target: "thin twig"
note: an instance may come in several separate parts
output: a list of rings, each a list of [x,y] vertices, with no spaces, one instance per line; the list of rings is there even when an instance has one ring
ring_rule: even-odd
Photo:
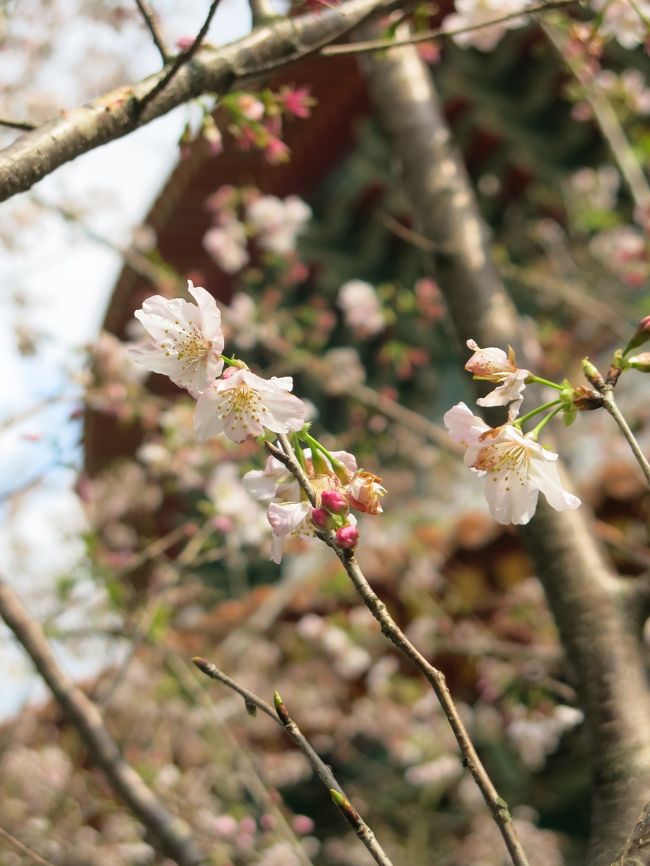
[[[22,131],[31,131],[37,128],[36,125],[28,122],[19,121],[7,118],[0,118],[0,125],[5,127]]]
[[[0,837],[3,838],[19,851],[25,855],[40,866],[53,866],[53,864],[25,845],[4,829],[5,828],[0,827]]]
[[[262,699],[229,677],[213,664],[202,658],[197,657],[192,660],[198,669],[208,676],[220,682],[243,697],[247,711],[259,709],[283,727],[289,737],[305,756],[316,774],[330,792],[334,802],[379,866],[392,866],[390,859],[378,842],[372,831],[351,804],[331,770],[321,759],[290,715],[278,692],[274,696],[275,709]]]
[[[460,750],[464,764],[471,772],[500,831],[514,866],[529,866],[527,858],[519,840],[508,805],[498,793],[478,755],[446,684],[445,676],[424,657],[401,630],[388,611],[386,606],[376,594],[365,577],[352,550],[339,547],[332,532],[316,531],[316,535],[335,552],[367,608],[378,622],[382,632],[411,662],[432,687],[449,723]],[[314,492],[307,479],[307,493],[311,502],[315,502]],[[297,465],[295,458],[284,463],[291,469],[291,463]]]
[[[567,50],[565,35],[559,27],[546,21],[542,28],[556,52],[583,88],[585,98],[591,109],[595,119],[625,181],[636,207],[642,215],[650,212],[650,187],[637,157],[628,140],[610,100],[600,87],[595,86],[587,75],[582,71],[580,63],[576,60],[572,52]]]
[[[96,705],[83,693],[60,667],[40,626],[31,618],[14,592],[4,581],[0,580],[0,615],[30,657],[40,675],[48,686],[67,717],[87,746],[89,755],[95,760],[116,792],[146,829],[151,841],[161,853],[177,862],[181,866],[195,866],[204,860],[188,832],[166,808],[122,755],[117,744],[108,730]]]
[[[523,16],[561,8],[576,4],[579,0],[553,0],[547,2],[475,24],[454,28],[441,27],[419,32],[406,39],[379,39],[341,45],[329,45],[321,49],[320,53],[327,56],[367,53],[428,42],[437,38],[451,37],[468,33],[507,22]]]
[[[164,66],[169,61],[170,55],[160,30],[156,14],[148,2],[148,0],[135,0],[137,6],[141,13],[146,26],[149,31],[155,45],[158,50]]]
[[[252,26],[256,27],[275,17],[275,13],[269,0],[249,0],[249,5],[251,12]]]
[[[214,702],[207,694],[195,670],[188,665],[187,660],[174,652],[167,650],[164,654],[165,666],[176,679],[187,696],[196,705],[200,705],[211,713],[210,724],[216,726],[217,730],[211,729],[216,735],[217,740],[225,749],[234,762],[252,799],[260,806],[261,811],[272,814],[276,821],[277,826],[291,845],[302,866],[314,866],[282,809],[265,784],[251,758],[240,744],[227,723],[220,715]]]
[[[650,487],[650,464],[641,450],[637,441],[625,418],[615,402],[612,385],[605,385],[600,391],[603,401],[602,405],[614,419],[629,444],[632,451],[643,472],[649,487]]]
[[[181,67],[189,62],[200,47],[203,40],[210,26],[213,17],[219,5],[220,0],[212,0],[208,13],[196,37],[190,46],[186,50],[181,52],[177,55],[166,73],[149,92],[145,94],[138,104],[138,112],[141,112],[143,108],[157,96],[170,82]]]

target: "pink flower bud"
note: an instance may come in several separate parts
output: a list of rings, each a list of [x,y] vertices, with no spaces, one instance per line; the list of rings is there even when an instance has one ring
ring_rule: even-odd
[[[321,495],[321,506],[329,512],[335,514],[345,514],[349,509],[348,502],[345,496],[337,490],[333,490],[325,490]]]
[[[644,352],[632,357],[627,360],[627,366],[642,372],[650,372],[650,352]]]
[[[625,348],[623,354],[628,354],[633,349],[637,348],[650,339],[650,314],[641,319],[638,324],[635,332]]]
[[[339,547],[346,549],[353,549],[357,545],[359,537],[359,532],[356,526],[347,525],[337,530],[335,537],[336,542]]]
[[[320,529],[328,529],[331,525],[331,514],[326,509],[321,507],[312,509],[311,516],[312,523]]]

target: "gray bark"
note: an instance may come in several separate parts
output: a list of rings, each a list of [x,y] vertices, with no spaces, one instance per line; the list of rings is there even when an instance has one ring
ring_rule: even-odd
[[[610,570],[590,532],[584,508],[560,514],[541,504],[535,517],[520,533],[532,556],[559,630],[585,716],[591,747],[594,786],[589,864],[598,866],[611,863],[650,797],[650,704],[647,681],[638,636],[615,575]],[[376,111],[390,139],[420,231],[432,244],[434,269],[459,338],[463,343],[472,336],[482,346],[516,346],[520,365],[527,366],[520,345],[517,314],[490,257],[488,231],[479,214],[473,190],[442,113],[432,78],[414,48],[405,47],[363,60]]]

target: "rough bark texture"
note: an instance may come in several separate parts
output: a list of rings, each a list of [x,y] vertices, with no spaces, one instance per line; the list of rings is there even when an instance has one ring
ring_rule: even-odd
[[[339,5],[327,6],[317,12],[290,19],[285,18],[257,28],[249,35],[222,48],[204,47],[179,68],[167,85],[150,100],[149,96],[167,75],[173,60],[160,72],[132,85],[120,87],[25,134],[0,153],[0,202],[27,189],[61,165],[99,146],[121,137],[163,115],[187,101],[206,93],[222,94],[235,87],[244,87],[257,77],[272,69],[295,61],[336,39],[353,27],[377,12],[385,12],[397,4],[397,0],[347,0]]]
[[[610,571],[589,531],[583,509],[560,514],[542,505],[522,536],[531,553],[557,623],[585,715],[592,748],[594,779],[593,815],[589,862],[593,866],[612,863],[650,796],[650,706],[647,681],[637,636],[622,600],[617,579]],[[432,242],[435,272],[460,340],[472,337],[481,345],[519,346],[517,314],[490,259],[487,229],[480,216],[464,166],[456,152],[429,73],[414,48],[402,48],[363,61],[377,113],[391,141],[420,230]],[[363,36],[375,35],[367,26]]]
[[[650,866],[650,803],[648,803],[638,821],[630,837],[613,866]]]

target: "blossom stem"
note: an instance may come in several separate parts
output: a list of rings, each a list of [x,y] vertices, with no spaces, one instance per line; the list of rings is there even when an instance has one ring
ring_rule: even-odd
[[[640,448],[638,442],[617,405],[614,399],[612,385],[605,385],[601,392],[604,407],[614,419],[624,436],[627,440],[633,453],[643,472],[649,487],[650,487],[650,464]]]
[[[304,441],[324,455],[332,465],[334,467],[338,466],[344,468],[344,464],[331,454],[331,452],[309,433],[301,433],[300,436]]]
[[[515,426],[521,428],[521,425],[528,420],[541,412],[556,406],[560,408],[558,405],[562,401],[556,400],[552,400],[535,408],[524,415],[518,418],[513,422]]]
[[[223,361],[225,365],[239,368],[243,368],[248,369],[247,365],[242,361],[232,356],[232,358],[222,354],[220,357]]]
[[[551,412],[539,422],[535,428],[527,434],[530,438],[534,438],[536,442],[539,434],[545,425],[561,411],[563,407],[560,404],[555,410]]]
[[[565,386],[551,381],[538,376],[534,374],[532,374],[526,378],[526,383],[535,383],[547,386],[559,391],[563,391]]]

